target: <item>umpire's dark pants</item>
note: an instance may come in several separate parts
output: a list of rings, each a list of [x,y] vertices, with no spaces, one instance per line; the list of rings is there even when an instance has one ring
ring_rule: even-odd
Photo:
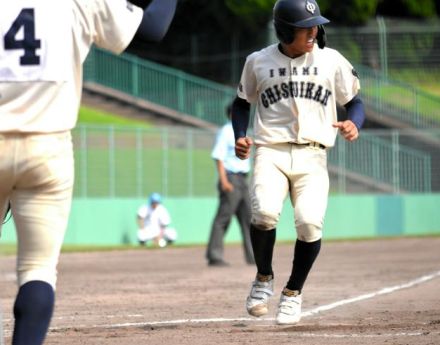
[[[218,188],[220,201],[218,209],[212,225],[211,232],[206,254],[208,261],[212,261],[223,260],[224,248],[224,237],[230,223],[232,216],[236,215],[242,234],[242,241],[246,263],[254,263],[254,259],[250,237],[250,226],[251,212],[249,191],[246,174],[238,174],[228,173],[228,179],[235,189],[231,192],[224,192],[221,188],[220,181],[218,184]]]

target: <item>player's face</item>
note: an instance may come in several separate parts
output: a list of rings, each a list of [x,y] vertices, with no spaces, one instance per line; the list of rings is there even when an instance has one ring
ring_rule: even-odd
[[[317,26],[309,28],[297,28],[295,34],[295,38],[293,42],[287,45],[283,45],[285,51],[289,56],[293,57],[297,57],[302,55],[313,50],[314,44],[317,34],[318,30]]]

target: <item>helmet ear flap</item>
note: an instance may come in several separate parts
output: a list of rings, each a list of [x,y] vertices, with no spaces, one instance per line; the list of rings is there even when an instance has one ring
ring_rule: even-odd
[[[286,44],[290,44],[294,41],[295,37],[295,32],[294,28],[292,28],[284,24],[277,21],[274,21],[274,25],[277,37],[280,42]]]
[[[325,30],[323,25],[319,25],[318,28],[317,36],[316,37],[317,43],[319,48],[322,49],[326,46],[327,40],[327,38]]]

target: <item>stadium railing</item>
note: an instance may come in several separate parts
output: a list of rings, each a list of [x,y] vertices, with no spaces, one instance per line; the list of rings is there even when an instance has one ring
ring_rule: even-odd
[[[95,47],[90,53],[85,63],[84,81],[97,83],[142,99],[146,99],[150,101],[183,113],[188,114],[212,123],[219,125],[224,121],[224,108],[232,100],[236,93],[235,89],[230,87],[188,74],[184,72],[127,54],[118,56]],[[389,117],[398,120],[410,127],[425,128],[440,127],[440,98],[419,90],[408,84],[398,82],[384,76],[379,72],[358,64],[356,68],[361,76],[362,82],[362,95],[367,105],[377,112],[380,117]]]

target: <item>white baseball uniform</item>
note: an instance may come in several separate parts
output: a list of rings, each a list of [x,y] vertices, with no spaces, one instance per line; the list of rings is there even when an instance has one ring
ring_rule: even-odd
[[[142,205],[138,210],[137,216],[143,221],[143,227],[138,230],[138,241],[145,242],[154,239],[162,234],[163,238],[167,241],[175,241],[177,238],[177,233],[175,229],[170,227],[171,219],[170,215],[168,211],[162,204],[158,204],[154,209],[151,205]]]
[[[319,49],[316,44],[313,51],[293,59],[280,52],[278,45],[274,44],[248,56],[242,74],[237,94],[241,98],[256,104],[253,129],[256,147],[252,194],[252,223],[263,229],[273,229],[278,221],[286,195],[290,190],[292,203],[295,208],[295,222],[299,239],[309,242],[319,239],[327,204],[329,183],[328,178],[326,150],[318,147],[295,145],[310,143],[327,147],[333,147],[338,130],[331,125],[337,122],[336,102],[345,105],[357,94],[360,87],[359,81],[351,64],[338,52],[329,48]]]
[[[93,43],[100,47],[119,53],[130,43],[142,19],[143,10],[123,0],[16,0],[0,2],[0,158],[0,210],[5,210],[8,199],[11,201],[18,239],[18,282],[20,286],[31,280],[46,281],[55,288],[56,280],[56,266],[70,211],[74,174],[73,152],[70,131],[76,124],[82,86],[82,65]]]

